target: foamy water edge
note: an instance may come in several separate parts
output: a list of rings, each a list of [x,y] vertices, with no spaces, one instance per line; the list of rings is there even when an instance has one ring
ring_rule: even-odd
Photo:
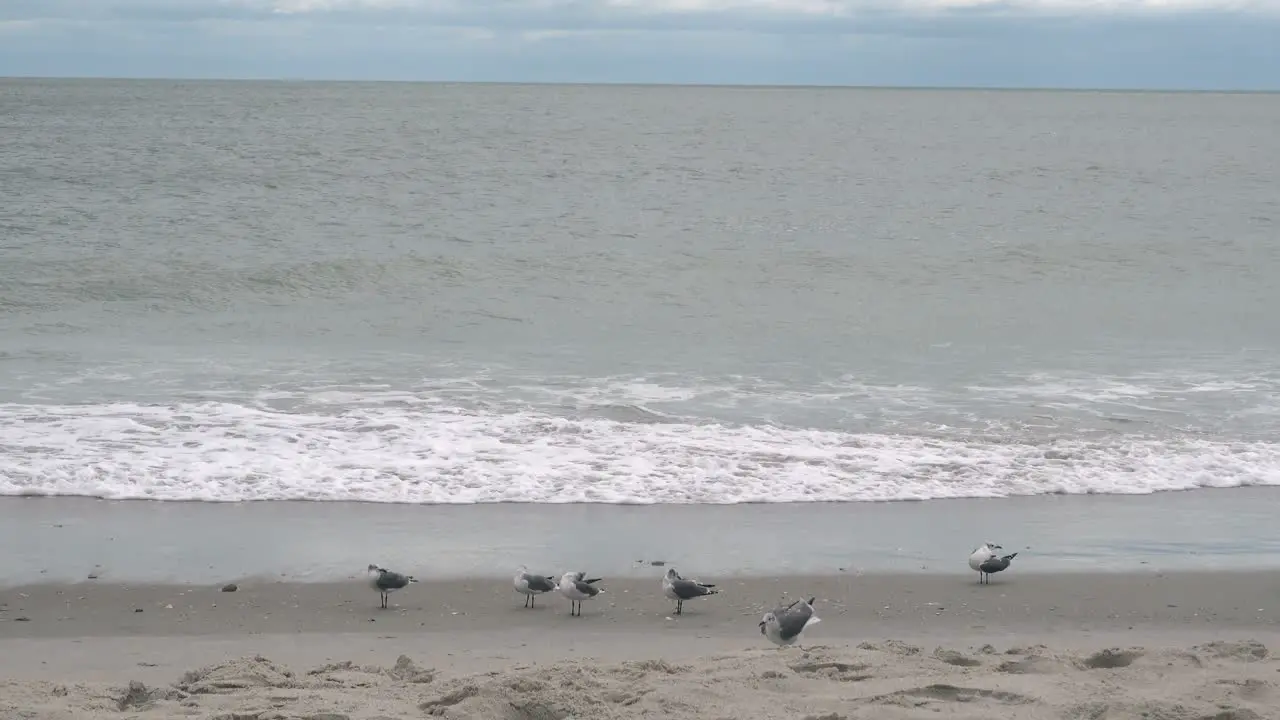
[[[172,405],[109,404],[70,406],[0,405],[6,428],[0,456],[0,495],[220,502],[275,500],[346,501],[423,504],[528,503],[711,504],[882,501],[1058,494],[1139,494],[1190,489],[1280,485],[1280,445],[1262,442],[1132,435],[1045,439],[846,432],[754,424],[701,423],[678,419],[661,422],[562,417],[534,410],[503,412],[444,406],[385,405],[347,408],[339,412],[282,412],[230,402],[202,402]]]

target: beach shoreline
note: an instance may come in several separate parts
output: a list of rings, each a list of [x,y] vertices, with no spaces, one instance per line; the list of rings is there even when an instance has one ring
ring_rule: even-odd
[[[241,504],[108,501],[79,498],[0,498],[0,545],[21,550],[0,556],[0,588],[39,582],[75,582],[94,574],[102,581],[125,583],[222,583],[247,577],[306,582],[336,582],[374,562],[428,579],[507,578],[517,565],[590,569],[614,577],[646,578],[652,561],[670,562],[689,572],[742,576],[907,572],[964,574],[964,557],[981,541],[994,541],[1019,554],[1018,572],[1130,572],[1135,570],[1276,569],[1280,566],[1280,539],[1269,531],[1280,488],[1240,488],[1129,496],[1045,496],[896,503],[814,503],[731,505],[417,505],[281,501]]]
[[[1128,718],[1159,711],[1172,718],[1264,718],[1280,679],[1271,649],[1280,644],[1280,572],[1234,572],[999,574],[989,586],[955,575],[874,574],[760,578],[708,578],[722,594],[695,600],[681,617],[659,591],[659,567],[650,578],[603,579],[605,594],[585,603],[583,617],[569,617],[565,598],[541,595],[536,609],[526,609],[508,580],[424,581],[392,596],[392,607],[383,611],[365,577],[340,583],[242,582],[233,593],[205,585],[127,585],[93,582],[33,585],[0,590],[0,713],[33,710],[36,717],[81,720],[113,708],[148,718],[236,713],[265,720],[339,714],[355,720],[426,715],[462,719],[694,717],[924,718],[944,710],[962,718],[1074,717]],[[756,625],[764,609],[812,594],[821,622],[806,631],[799,648],[776,649],[760,636]]]

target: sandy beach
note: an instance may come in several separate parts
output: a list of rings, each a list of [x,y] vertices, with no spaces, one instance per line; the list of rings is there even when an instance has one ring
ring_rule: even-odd
[[[235,593],[204,585],[122,585],[97,582],[17,587],[0,590],[0,717],[85,719],[99,717],[296,718],[365,720],[414,717],[535,719],[672,717],[751,718],[1154,718],[1184,720],[1273,718],[1280,664],[1269,652],[1280,640],[1280,572],[1087,574],[1006,573],[987,586],[955,575],[855,574],[778,578],[709,578],[723,593],[688,604],[682,617],[660,596],[655,578],[604,580],[606,591],[574,619],[564,598],[543,595],[536,609],[526,609],[507,581],[491,579],[422,582],[392,596],[392,607],[383,611],[362,577],[334,583],[239,583]],[[756,625],[763,610],[802,595],[814,595],[821,622],[806,632],[801,648],[776,649],[759,635]]]

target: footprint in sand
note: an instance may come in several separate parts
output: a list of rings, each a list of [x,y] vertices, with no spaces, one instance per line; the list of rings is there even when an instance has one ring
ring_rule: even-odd
[[[981,688],[962,687],[945,684],[933,684],[925,686],[907,689],[868,699],[870,703],[899,705],[911,707],[919,707],[939,703],[979,703],[984,702],[997,705],[1022,705],[1036,703],[1035,699],[1015,693]]]
[[[828,661],[799,664],[791,666],[792,670],[798,674],[811,675],[842,682],[856,682],[871,679],[873,675],[863,672],[868,669],[869,665]]]
[[[959,667],[977,667],[983,665],[980,660],[965,655],[957,651],[937,648],[934,653],[935,658],[946,664]]]

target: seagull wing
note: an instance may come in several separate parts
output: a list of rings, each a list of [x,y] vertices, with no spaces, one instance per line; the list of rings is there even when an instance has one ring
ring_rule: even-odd
[[[685,600],[715,593],[709,588],[713,586],[705,586],[693,581],[681,579],[675,579],[671,584],[673,591],[680,599]]]

